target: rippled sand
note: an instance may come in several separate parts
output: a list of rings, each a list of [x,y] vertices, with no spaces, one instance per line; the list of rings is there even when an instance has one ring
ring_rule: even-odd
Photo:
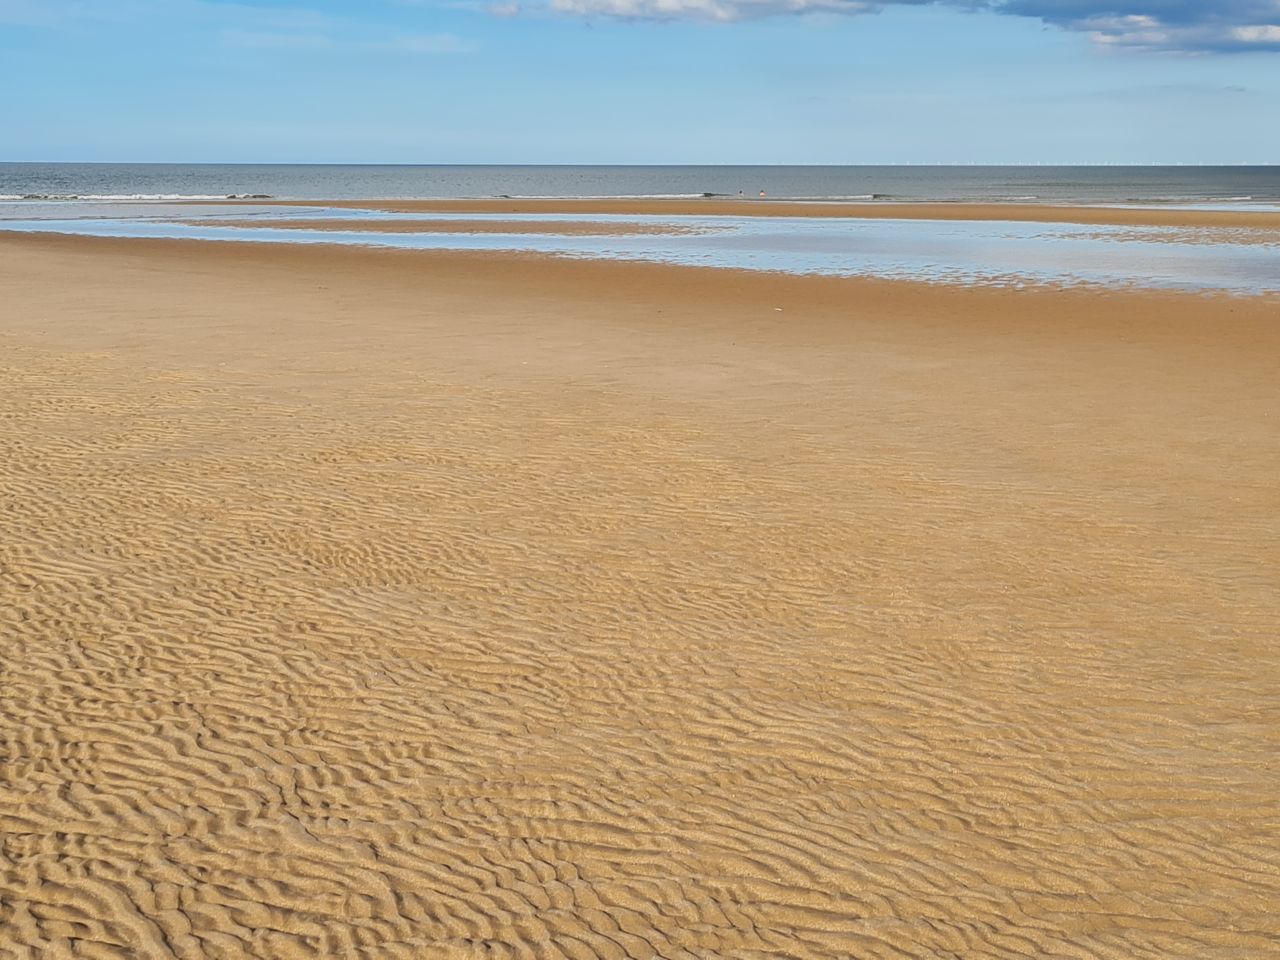
[[[1260,958],[1280,953],[1280,780],[1275,763],[1280,721],[1277,301],[1147,294],[1017,293],[509,257],[44,237],[0,239],[0,957],[819,958]]]

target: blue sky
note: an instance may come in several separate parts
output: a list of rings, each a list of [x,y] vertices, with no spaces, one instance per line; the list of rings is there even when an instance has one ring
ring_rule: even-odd
[[[0,122],[0,160],[508,163],[1280,163],[1280,0],[957,0],[863,3],[852,0],[322,0],[0,0],[0,87],[7,92]]]

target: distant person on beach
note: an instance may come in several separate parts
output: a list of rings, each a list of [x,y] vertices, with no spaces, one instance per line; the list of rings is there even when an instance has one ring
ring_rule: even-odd
[[[764,190],[759,191],[759,197],[763,199],[766,195]]]

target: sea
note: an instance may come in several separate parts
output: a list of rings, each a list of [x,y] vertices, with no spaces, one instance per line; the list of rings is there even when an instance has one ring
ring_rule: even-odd
[[[648,166],[157,164],[85,163],[0,163],[0,201],[254,199],[632,198],[759,197],[796,200],[916,202],[1041,202],[1045,203],[1267,205],[1280,204],[1280,166]]]
[[[558,227],[570,215],[543,212],[421,214],[335,207],[325,201],[466,198],[675,198],[728,197],[861,202],[965,202],[1156,206],[1195,209],[1280,210],[1280,167],[937,167],[407,166],[24,164],[0,164],[0,230],[106,237],[298,244],[317,243],[410,250],[520,252],[570,258],[619,259],[705,267],[966,284],[1143,287],[1258,294],[1280,293],[1280,231],[1233,228],[1128,227],[988,218],[966,221],[842,217],[732,216],[711,204],[649,214],[574,214],[570,219],[595,222],[596,230],[576,235]],[[503,229],[503,222],[525,220],[520,230]],[[401,220],[400,229],[380,229],[389,220]]]

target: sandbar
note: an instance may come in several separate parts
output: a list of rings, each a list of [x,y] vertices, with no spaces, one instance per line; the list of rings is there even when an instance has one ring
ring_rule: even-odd
[[[356,232],[402,233],[490,233],[591,236],[666,235],[696,233],[698,228],[679,224],[510,220],[506,221],[429,219],[405,220],[383,219],[348,219],[343,220],[265,217],[241,220],[219,219],[215,221],[204,220],[178,221],[197,226],[212,225],[245,229],[261,228]]]
[[[986,203],[808,202],[777,200],[730,200],[714,198],[694,200],[566,199],[387,200],[271,200],[271,206],[321,206],[412,213],[440,213],[620,215],[766,217],[770,216],[934,220],[979,220],[1137,226],[1280,228],[1280,211],[1238,210],[1196,210],[1174,207],[1102,206],[1026,203]],[[250,202],[228,201],[227,206]]]

